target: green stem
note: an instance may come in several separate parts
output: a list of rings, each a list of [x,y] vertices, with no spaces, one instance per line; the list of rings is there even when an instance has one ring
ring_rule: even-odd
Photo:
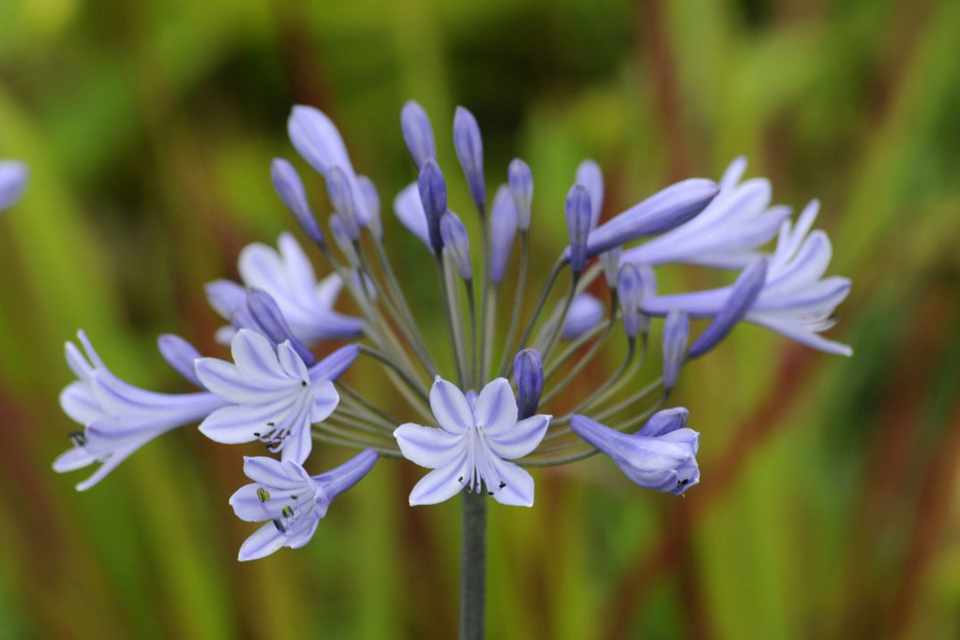
[[[486,497],[482,491],[472,492],[463,490],[461,569],[460,640],[484,640],[485,607],[485,585],[486,553],[485,543],[486,523]]]

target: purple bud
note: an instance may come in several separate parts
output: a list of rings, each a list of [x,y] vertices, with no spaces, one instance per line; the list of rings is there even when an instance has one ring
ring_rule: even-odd
[[[610,289],[616,288],[620,265],[620,261],[622,254],[622,249],[617,247],[601,254],[600,258],[604,269],[605,279]]]
[[[422,169],[424,163],[430,159],[434,159],[436,155],[434,137],[431,124],[428,115],[418,102],[410,100],[404,106],[401,113],[401,127],[404,140],[409,151],[418,169]]]
[[[647,289],[641,269],[631,263],[626,263],[620,269],[617,282],[617,291],[623,317],[625,332],[631,339],[636,337],[641,331],[646,332],[648,325],[648,320],[641,312],[641,307],[644,295]]]
[[[516,158],[511,161],[508,170],[508,176],[509,186],[517,213],[518,227],[522,231],[529,230],[531,219],[531,211],[533,192],[533,177],[529,166],[522,159]]]
[[[491,282],[496,285],[502,281],[505,275],[507,263],[514,243],[517,226],[517,218],[516,211],[510,191],[505,185],[501,185],[496,192],[490,216],[490,234],[489,238],[490,250],[490,262],[488,266],[488,274]]]
[[[340,494],[354,486],[367,475],[379,458],[379,454],[371,449],[365,449],[343,464],[322,474],[311,477],[322,490],[322,495],[328,503]]]
[[[297,338],[292,333],[278,305],[270,294],[260,289],[250,289],[247,294],[247,308],[260,331],[275,344],[279,345],[288,340],[293,348],[307,366],[314,364],[315,358],[308,348]]]
[[[673,309],[667,314],[664,326],[663,341],[663,368],[662,375],[664,388],[668,392],[676,385],[682,365],[686,357],[689,329],[689,323],[687,313]]]
[[[199,387],[203,386],[195,373],[194,361],[201,357],[196,348],[186,340],[179,336],[172,334],[164,334],[158,337],[158,348],[165,361],[186,380]]]
[[[570,254],[569,258],[571,267],[574,273],[581,273],[585,267],[587,256],[587,243],[590,232],[591,211],[590,198],[586,188],[581,185],[575,185],[568,193],[565,205],[566,218],[570,242]]]
[[[440,232],[440,220],[447,210],[447,192],[446,185],[443,175],[435,161],[431,159],[426,161],[421,169],[417,183],[422,205],[426,216],[430,241],[434,252],[437,256],[441,255],[442,247],[442,238]]]
[[[688,357],[692,359],[702,356],[718,344],[748,312],[762,290],[766,279],[768,261],[766,257],[757,259],[744,269],[732,287],[726,302],[707,329],[700,335],[690,348]]]
[[[449,211],[441,217],[440,229],[444,247],[444,251],[449,252],[458,270],[460,276],[465,280],[470,280],[472,276],[469,239],[466,228],[455,213]]]
[[[649,418],[643,426],[636,434],[640,436],[651,437],[658,437],[663,436],[681,429],[686,428],[689,416],[689,411],[683,407],[673,407],[675,408],[666,409],[659,411]]]
[[[29,174],[28,170],[25,164],[13,161],[0,162],[0,211],[8,208],[14,205],[19,199],[24,191]]]
[[[340,167],[332,166],[326,174],[326,183],[328,195],[334,209],[340,218],[343,232],[351,241],[356,241],[359,236],[359,229],[356,214],[356,205],[352,188],[348,176]]]
[[[351,239],[346,230],[346,226],[342,216],[338,214],[332,214],[329,220],[330,230],[337,245],[342,252],[354,263],[357,259],[356,253]]]
[[[602,172],[598,164],[592,160],[585,160],[577,168],[575,179],[575,183],[584,186],[589,194],[591,206],[591,230],[597,226],[602,209],[604,192],[604,184]]]
[[[376,188],[372,181],[367,176],[358,176],[356,182],[359,194],[363,201],[363,206],[368,218],[366,225],[375,238],[379,240],[383,240],[383,228],[380,216],[380,199]]]
[[[541,356],[536,349],[528,348],[522,350],[516,354],[513,366],[513,378],[517,391],[517,400],[520,420],[534,415],[537,411],[544,384],[544,375]]]
[[[321,247],[325,246],[324,236],[309,205],[303,184],[294,167],[287,160],[280,158],[275,158],[271,165],[271,175],[274,187],[286,207],[296,218],[301,228],[314,243]]]
[[[481,214],[485,213],[486,197],[483,164],[483,149],[481,133],[476,120],[472,113],[463,107],[458,106],[455,113],[453,132],[453,140],[457,156],[468,183],[472,198]]]
[[[715,182],[707,179],[694,178],[676,183],[664,189],[598,227],[590,233],[586,251],[587,257],[598,254],[631,241],[641,236],[661,233],[677,226],[695,217],[706,207],[719,191]]]

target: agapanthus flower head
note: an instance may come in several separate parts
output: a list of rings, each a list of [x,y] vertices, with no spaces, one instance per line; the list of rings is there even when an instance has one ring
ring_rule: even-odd
[[[518,407],[512,390],[507,379],[498,378],[484,386],[479,395],[466,395],[455,385],[438,377],[430,390],[430,405],[438,426],[426,426],[410,423],[401,425],[394,433],[401,451],[407,459],[432,471],[423,477],[412,490],[409,500],[411,505],[434,504],[448,499],[465,489],[474,492],[485,492],[502,504],[532,507],[534,483],[530,474],[510,460],[522,457],[533,451],[545,435],[551,415],[536,415],[518,421]]]
[[[12,206],[20,199],[27,183],[29,172],[25,164],[14,161],[0,161],[0,212]]]
[[[102,361],[82,330],[77,336],[83,352],[72,342],[66,342],[66,359],[77,380],[68,385],[60,395],[60,406],[70,418],[82,425],[83,429],[70,435],[74,446],[56,459],[53,464],[54,470],[61,473],[99,463],[100,467],[87,479],[75,486],[80,492],[94,486],[135,451],[158,436],[175,428],[196,423],[226,403],[212,393],[169,394],[146,391],[125,382],[113,374]]]
[[[698,446],[699,434],[686,426],[688,413],[683,407],[661,411],[653,415],[636,434],[622,433],[581,415],[574,415],[571,421],[571,427],[580,437],[610,457],[630,480],[643,487],[680,495],[700,481],[700,475],[696,457]]]
[[[281,461],[266,457],[244,457],[244,472],[253,482],[238,489],[229,500],[236,516],[246,522],[267,522],[246,540],[240,548],[238,559],[242,561],[255,560],[271,554],[283,547],[300,548],[312,538],[320,519],[324,518],[331,502],[339,495],[356,484],[372,469],[378,458],[378,453],[368,448],[341,465],[318,476],[310,476],[299,462]]]

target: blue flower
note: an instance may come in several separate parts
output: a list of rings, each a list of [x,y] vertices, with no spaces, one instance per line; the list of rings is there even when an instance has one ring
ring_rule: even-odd
[[[60,395],[60,404],[66,414],[85,428],[71,435],[75,446],[55,459],[53,469],[61,474],[100,462],[100,467],[87,479],[75,486],[80,492],[95,485],[135,451],[158,436],[175,428],[198,422],[212,412],[224,406],[225,402],[212,393],[169,394],[146,391],[122,381],[107,368],[83,332],[77,333],[84,354],[71,342],[66,342],[66,359],[77,380],[66,387]]]
[[[360,336],[364,327],[360,319],[338,313],[333,308],[342,286],[340,275],[333,274],[318,283],[311,264],[300,246],[290,233],[282,233],[278,241],[279,252],[261,243],[250,244],[240,252],[239,272],[245,286],[263,290],[274,299],[295,336],[307,345],[321,340],[338,339]],[[227,280],[219,280],[208,284],[206,290],[209,303],[223,318],[231,322],[232,327],[225,327],[218,331],[217,340],[227,345],[235,334],[235,329],[249,325],[242,321],[246,309],[247,293],[243,286]]]
[[[464,489],[475,492],[485,491],[501,504],[532,507],[534,499],[534,481],[526,470],[508,461],[525,456],[534,450],[545,435],[551,416],[537,415],[518,421],[518,407],[512,390],[507,379],[498,378],[487,384],[475,398],[473,393],[466,396],[453,384],[437,377],[430,391],[430,405],[439,428],[408,423],[396,428],[394,435],[404,457],[419,465],[433,470],[422,478],[412,490],[409,499],[411,506],[444,502]]]
[[[27,167],[22,163],[14,161],[0,161],[0,212],[14,205],[20,198],[25,188],[29,173]]]
[[[244,542],[237,557],[241,561],[255,560],[271,554],[283,547],[300,548],[312,538],[319,522],[326,514],[330,504],[338,495],[355,485],[371,470],[379,457],[375,451],[366,449],[343,464],[325,473],[311,477],[300,464],[290,461],[279,461],[265,457],[244,457],[244,473],[254,482],[243,486],[232,495],[229,502],[238,518],[250,522],[268,521]]]
[[[659,411],[651,417],[640,431],[634,434],[627,434],[610,428],[581,415],[574,415],[571,420],[571,428],[584,440],[612,458],[630,480],[643,487],[679,495],[699,482],[700,474],[696,458],[699,434],[686,426],[688,413],[683,407]]]
[[[214,441],[229,444],[263,441],[273,453],[280,450],[283,460],[301,463],[308,457],[312,448],[311,424],[322,422],[334,411],[339,402],[339,395],[331,382],[349,366],[358,353],[356,345],[343,347],[309,369],[288,341],[274,347],[265,336],[247,329],[240,329],[230,343],[234,363],[212,358],[199,358],[195,364],[197,376],[206,388],[224,400],[228,404],[205,417],[199,430]]]

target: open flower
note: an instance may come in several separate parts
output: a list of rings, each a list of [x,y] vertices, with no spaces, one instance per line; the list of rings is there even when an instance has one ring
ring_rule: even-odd
[[[507,380],[500,377],[487,384],[476,397],[473,393],[465,395],[452,383],[437,377],[430,391],[430,405],[440,428],[407,423],[397,428],[394,435],[405,458],[419,465],[433,470],[421,479],[413,489],[409,498],[410,505],[433,504],[447,500],[465,488],[474,492],[485,491],[501,504],[532,507],[534,498],[534,483],[530,474],[517,465],[507,461],[527,455],[537,447],[544,436],[552,416],[537,415],[518,421],[518,409],[514,394]]]
[[[629,479],[640,486],[678,495],[699,482],[700,474],[696,458],[699,434],[686,426],[688,414],[686,408],[675,408],[661,411],[653,415],[636,434],[628,434],[612,429],[581,415],[574,415],[571,420],[571,428],[584,440],[612,458]]]
[[[794,226],[788,221],[783,221],[775,251],[769,259],[763,287],[744,316],[745,321],[764,326],[805,345],[825,352],[850,356],[853,350],[847,345],[824,338],[819,333],[833,327],[833,311],[848,295],[851,284],[849,279],[844,277],[823,277],[832,256],[831,244],[827,234],[820,230],[809,232],[818,211],[818,203],[814,200],[805,209]],[[725,306],[733,287],[722,288],[689,293],[651,296],[644,299],[643,310],[648,314],[662,316],[673,310],[684,311],[692,317],[715,317]]]
[[[294,335],[306,345],[322,340],[356,337],[362,333],[363,325],[360,319],[338,313],[333,308],[342,287],[341,277],[334,273],[318,283],[313,269],[305,253],[291,234],[283,232],[278,239],[279,251],[259,242],[249,245],[241,251],[238,266],[244,286],[264,290],[275,300]],[[234,326],[221,328],[217,335],[219,341],[228,345],[237,329],[244,325],[241,314],[246,312],[246,292],[243,286],[227,280],[218,280],[207,285],[207,296],[212,307]]]
[[[783,222],[790,214],[790,208],[783,206],[770,207],[771,185],[766,178],[755,178],[739,184],[739,179],[746,165],[744,158],[737,158],[729,166],[721,180],[720,192],[699,215],[679,226],[641,245],[624,251],[621,258],[622,262],[655,266],[668,263],[686,263],[718,268],[734,269],[744,267],[760,255],[755,249],[773,238]]]
[[[212,393],[167,394],[147,391],[124,382],[111,373],[93,348],[82,330],[77,337],[84,350],[83,354],[72,341],[66,343],[66,361],[78,379],[66,387],[60,395],[60,404],[67,415],[85,428],[71,435],[75,446],[58,457],[53,464],[54,470],[61,473],[78,469],[97,462],[101,465],[89,478],[75,486],[80,492],[94,486],[135,451],[161,434],[178,427],[198,422],[213,411],[224,406],[225,402]]]
[[[359,352],[354,344],[343,347],[309,369],[287,340],[274,347],[266,337],[252,330],[240,329],[230,343],[234,363],[212,358],[199,358],[195,364],[197,376],[205,387],[228,403],[208,416],[200,426],[200,431],[214,441],[229,444],[263,441],[272,452],[282,451],[282,460],[301,463],[307,458],[312,448],[311,424],[323,421],[334,411],[339,401],[339,396],[331,381],[346,369]]]
[[[28,178],[28,170],[24,164],[16,161],[0,161],[0,212],[8,208],[16,203],[22,194]]]
[[[248,538],[240,548],[238,559],[244,561],[259,559],[273,553],[282,547],[297,548],[304,546],[312,537],[320,520],[326,515],[330,503],[341,493],[352,487],[370,471],[378,459],[378,454],[368,448],[345,463],[325,473],[311,477],[298,462],[280,461],[266,457],[244,457],[244,472],[253,482],[242,487],[230,497],[230,504],[238,517],[247,522],[269,521]]]

